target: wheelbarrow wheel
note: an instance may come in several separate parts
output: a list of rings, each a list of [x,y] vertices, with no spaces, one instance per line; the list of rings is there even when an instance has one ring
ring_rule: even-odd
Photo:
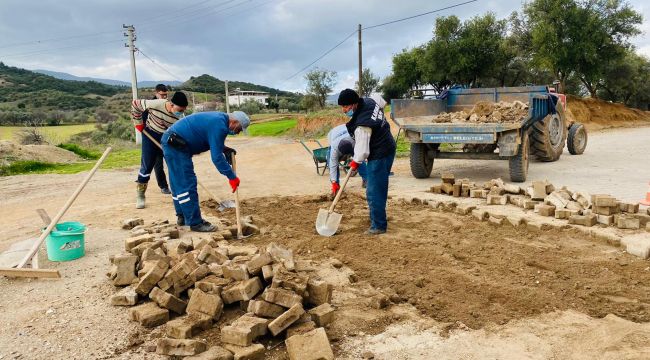
[[[529,149],[530,151],[528,133],[524,132],[518,151],[517,155],[510,157],[509,162],[509,166],[510,180],[513,182],[522,182],[526,181],[529,164]]]

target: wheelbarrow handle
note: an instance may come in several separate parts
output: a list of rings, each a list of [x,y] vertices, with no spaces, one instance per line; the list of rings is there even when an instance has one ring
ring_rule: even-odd
[[[333,212],[335,206],[339,200],[347,184],[350,177],[351,177],[352,171],[349,171],[344,179],[344,180],[341,187],[337,193],[329,209],[329,213]]]

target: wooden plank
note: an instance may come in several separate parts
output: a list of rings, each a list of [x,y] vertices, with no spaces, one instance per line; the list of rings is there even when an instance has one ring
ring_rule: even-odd
[[[59,271],[55,269],[40,269],[18,268],[0,268],[0,276],[15,277],[43,278],[61,278]]]

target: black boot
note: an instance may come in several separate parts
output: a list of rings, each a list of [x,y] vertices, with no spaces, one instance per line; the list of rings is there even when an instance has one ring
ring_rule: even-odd
[[[204,220],[203,219],[202,223],[195,225],[190,226],[191,231],[202,232],[213,232],[217,230],[217,227],[208,222]]]
[[[180,226],[185,226],[185,220],[183,215],[177,215],[177,225]]]

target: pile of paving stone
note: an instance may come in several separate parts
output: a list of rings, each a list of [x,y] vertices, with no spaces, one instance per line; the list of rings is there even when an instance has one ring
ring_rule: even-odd
[[[430,191],[439,194],[445,194],[458,197],[485,198],[488,205],[502,205],[511,204],[526,209],[532,210],[540,215],[554,217],[558,219],[566,219],[571,224],[590,226],[601,224],[607,226],[615,226],[621,229],[639,229],[644,228],[650,232],[650,208],[644,213],[639,213],[639,204],[620,201],[610,195],[602,194],[589,194],[581,192],[574,192],[564,187],[556,189],[554,185],[547,181],[533,181],[530,186],[523,188],[517,185],[504,183],[502,179],[494,179],[482,184],[477,184],[467,179],[455,179],[454,174],[442,173],[442,183],[431,187]],[[465,207],[467,214],[474,209]]]
[[[431,123],[516,123],[521,122],[528,113],[528,105],[520,101],[508,102],[501,101],[496,103],[492,102],[477,102],[472,109],[468,111],[465,110],[456,112],[445,112],[438,114],[431,119]]]
[[[125,286],[110,298],[111,305],[130,307],[130,318],[148,329],[164,325],[166,337],[157,340],[155,352],[163,355],[186,356],[190,359],[264,359],[266,348],[257,341],[267,337],[284,337],[289,359],[334,359],[333,353],[324,327],[333,320],[334,309],[331,305],[332,286],[316,276],[305,261],[295,260],[292,251],[272,243],[262,248],[236,241],[227,241],[234,238],[237,230],[224,221],[216,224],[221,230],[208,239],[202,238],[180,239],[178,229],[164,220],[145,226],[142,218],[124,220],[123,227],[132,232],[125,242],[125,252],[111,257],[112,268],[107,275],[115,286]],[[202,340],[193,339],[202,332],[214,328],[220,328],[221,344],[209,344]],[[247,313],[228,324],[220,322],[225,307],[244,309]],[[254,226],[249,218],[246,226]]]

